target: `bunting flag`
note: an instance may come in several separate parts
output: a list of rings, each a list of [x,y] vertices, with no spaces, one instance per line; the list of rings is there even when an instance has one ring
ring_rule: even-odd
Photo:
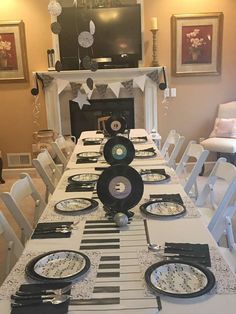
[[[146,80],[146,75],[142,75],[142,76],[135,77],[133,81],[141,90],[143,93],[144,91]]]
[[[119,82],[113,82],[115,83],[109,83],[108,85],[109,87],[118,99],[120,91],[121,85],[121,83]]]
[[[159,84],[159,74],[158,70],[154,70],[156,71],[152,71],[151,73],[146,74],[151,80],[157,84]]]
[[[86,95],[81,93],[82,92],[78,91],[77,96],[77,97],[72,100],[75,102],[77,102],[81,110],[83,107],[83,105],[91,105],[91,104],[88,100]]]
[[[34,95],[33,110],[33,122],[37,127],[40,126],[39,119],[40,112],[41,106],[40,102],[39,101],[39,97],[37,94],[35,97]]]
[[[88,99],[90,99],[92,95],[93,91],[94,90],[90,90],[90,89],[87,84],[88,83],[84,83],[83,85],[82,83],[82,88],[83,88],[86,94]]]
[[[43,83],[43,87],[48,88],[46,87],[50,86],[51,82],[55,79],[51,76],[46,74],[41,74],[40,77],[41,78]]]
[[[101,98],[104,98],[105,96],[108,85],[109,84],[95,84],[97,90]]]
[[[129,79],[131,80],[124,81],[120,83],[126,88],[130,95],[134,94],[133,93],[133,79]]]
[[[60,94],[66,87],[69,83],[67,80],[57,79],[56,80],[57,84],[58,94]]]
[[[72,91],[73,97],[76,97],[78,93],[78,91],[80,91],[82,84],[83,83],[74,82],[70,82],[71,89]]]
[[[93,84],[93,79],[89,76],[85,81],[79,82],[71,82],[64,80],[56,79],[58,90],[58,94],[62,92],[66,87],[69,82],[70,84],[73,96],[75,99],[78,95],[78,91],[84,90],[88,100],[92,97],[93,91],[96,88],[101,98],[105,97],[108,86],[118,99],[120,93],[120,89],[123,85],[127,91],[133,96],[133,89],[134,85],[138,87],[143,92],[144,92],[146,81],[147,83],[147,77],[149,78],[158,85],[159,83],[159,70],[154,70],[144,75],[137,76],[132,79],[125,81],[120,82],[120,81],[109,83],[110,84],[102,83]],[[40,74],[39,78],[43,83],[43,87],[48,87],[51,83],[54,78],[52,76],[45,74]]]

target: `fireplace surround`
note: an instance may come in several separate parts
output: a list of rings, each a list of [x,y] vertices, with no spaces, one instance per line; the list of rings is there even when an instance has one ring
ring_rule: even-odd
[[[70,82],[80,82],[85,83],[87,78],[91,77],[95,84],[108,84],[114,82],[120,82],[145,75],[155,70],[161,72],[162,68],[160,67],[142,67],[138,68],[108,69],[101,69],[95,72],[85,70],[71,71],[63,71],[59,72],[53,71],[37,71],[38,74],[47,74],[54,78],[52,82],[45,90],[45,98],[47,122],[48,129],[51,129],[60,134],[67,134],[71,132],[70,118],[69,101],[74,98],[71,92]],[[134,83],[133,93],[135,118],[135,128],[144,128],[149,132],[154,129],[154,130],[158,131],[158,103],[157,84],[147,77],[143,93]],[[59,94],[57,80],[62,80],[68,83],[66,88]],[[125,88],[121,88],[119,98],[127,98],[131,97],[129,93]],[[116,98],[112,91],[108,88],[104,98]],[[95,89],[94,89],[91,99],[100,97]]]

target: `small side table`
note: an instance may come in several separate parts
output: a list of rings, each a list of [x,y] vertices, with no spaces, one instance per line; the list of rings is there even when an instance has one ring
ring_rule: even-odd
[[[3,178],[2,177],[2,172],[3,164],[1,152],[0,150],[0,184],[4,184],[5,182]]]

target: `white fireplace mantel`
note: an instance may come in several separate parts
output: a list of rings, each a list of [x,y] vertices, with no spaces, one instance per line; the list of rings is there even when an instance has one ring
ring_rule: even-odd
[[[69,82],[85,82],[89,76],[93,79],[95,84],[100,83],[108,84],[112,82],[119,82],[135,78],[135,77],[147,74],[157,69],[159,72],[163,69],[160,67],[143,67],[139,68],[106,69],[100,69],[95,72],[92,72],[88,70],[83,70],[63,71],[59,72],[53,71],[37,71],[38,74],[47,74],[55,78],[52,82],[49,87],[45,88],[45,96],[47,120],[47,127],[61,134],[62,132],[62,124],[60,108],[60,95],[58,95],[56,78],[57,79],[65,80]],[[145,115],[144,124],[145,129],[149,132],[154,129],[158,132],[158,109],[157,88],[157,84],[152,81],[151,79],[147,78],[144,91],[144,111]]]

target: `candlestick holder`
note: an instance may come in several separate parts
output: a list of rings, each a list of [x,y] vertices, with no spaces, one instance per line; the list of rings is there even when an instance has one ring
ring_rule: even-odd
[[[153,51],[152,58],[152,66],[155,67],[159,66],[159,64],[157,58],[157,33],[158,29],[151,29],[153,42],[152,51]]]

